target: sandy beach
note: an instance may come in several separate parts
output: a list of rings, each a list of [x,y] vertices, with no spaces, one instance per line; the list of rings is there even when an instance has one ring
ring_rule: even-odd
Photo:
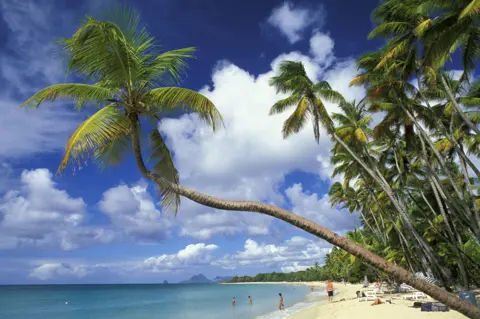
[[[360,302],[355,298],[357,290],[363,291],[362,285],[355,285],[336,283],[334,288],[339,292],[334,298],[334,302],[330,304],[325,300],[319,301],[315,306],[292,315],[288,318],[297,319],[312,319],[329,318],[340,319],[363,318],[368,319],[375,318],[401,319],[406,318],[412,319],[423,318],[454,319],[467,318],[456,311],[442,312],[421,312],[420,309],[412,307],[414,301],[408,300],[402,300],[400,296],[392,300],[393,304],[384,304],[371,306],[372,301]],[[322,282],[316,282],[314,283],[301,283],[313,286],[320,286],[322,290],[326,285]],[[395,298],[395,295],[378,295],[383,301]],[[345,299],[344,302],[339,300]]]
[[[402,319],[406,318],[411,319],[431,318],[440,319],[462,319],[466,317],[456,311],[451,310],[447,312],[421,312],[420,309],[411,307],[415,301],[409,300],[403,300],[400,295],[378,295],[382,301],[388,300],[392,300],[393,304],[384,304],[371,306],[373,301],[369,301],[359,302],[356,298],[356,291],[364,291],[373,289],[364,289],[361,284],[354,285],[350,284],[334,283],[336,294],[334,298],[334,302],[329,304],[326,299],[319,300],[314,306],[293,314],[288,318],[297,319],[317,319],[324,318],[343,319],[362,318],[369,319],[373,318],[394,319]],[[325,282],[247,282],[245,283],[230,283],[233,284],[278,284],[303,285],[313,287],[317,291],[325,291]],[[424,301],[435,301],[432,299],[425,299]]]

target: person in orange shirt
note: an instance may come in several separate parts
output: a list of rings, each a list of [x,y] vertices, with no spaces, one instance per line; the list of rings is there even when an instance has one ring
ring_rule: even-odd
[[[327,289],[328,301],[331,302],[333,301],[333,297],[334,289],[333,284],[331,280],[328,280],[327,283]]]

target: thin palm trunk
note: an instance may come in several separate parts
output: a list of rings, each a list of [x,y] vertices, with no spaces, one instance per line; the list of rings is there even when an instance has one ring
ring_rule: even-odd
[[[450,134],[449,130],[445,126],[442,121],[439,117],[435,117],[435,123],[449,141],[451,143],[452,143],[459,156],[464,160],[477,176],[480,180],[480,170],[476,166],[464,152],[463,148],[454,136]],[[419,87],[418,91],[420,96],[426,104],[429,109],[432,109],[428,100],[424,95],[420,85],[420,81],[418,82]],[[417,77],[418,80],[421,77]],[[451,122],[450,124],[452,124],[452,120]]]
[[[379,234],[380,234],[379,240],[380,239],[384,244],[388,241],[386,239],[382,234],[382,230],[381,230],[378,222],[372,209],[370,207],[369,211],[370,209],[370,214],[371,214],[373,218]]]
[[[480,131],[472,121],[466,116],[458,103],[455,98],[446,81],[443,74],[440,75],[440,76],[442,84],[448,96],[450,101],[454,107],[456,111],[465,122],[468,126],[471,129],[475,132],[477,136],[480,136]]]
[[[459,160],[461,169],[465,184],[467,201],[468,200],[472,202],[472,203],[475,219],[476,217],[478,227],[480,228],[480,216],[478,208],[476,202],[473,197],[474,191],[473,187],[470,182],[470,178],[468,172],[465,162],[461,157]]]
[[[444,269],[438,266],[440,264],[435,254],[432,249],[418,233],[411,222],[404,204],[395,198],[393,191],[377,167],[373,163],[373,170],[368,167],[349,147],[346,143],[333,132],[332,134],[335,140],[342,145],[347,152],[357,161],[385,192],[400,215],[405,225],[410,232],[419,244],[419,248],[416,244],[413,246],[420,250],[418,255],[422,258],[427,257],[428,261],[422,259],[425,266],[430,267],[430,265],[437,267],[442,274],[442,278],[448,278],[448,274],[444,272]],[[420,253],[424,251],[424,254]]]
[[[459,199],[460,204],[462,207],[466,215],[471,221],[475,223],[475,233],[477,237],[480,235],[480,226],[477,227],[475,219],[471,220],[473,215],[468,206],[466,205],[465,198],[453,179],[452,175],[446,166],[446,164],[443,158],[434,145],[426,133],[413,116],[400,101],[399,105],[405,113],[412,121],[419,132],[420,141],[422,145],[423,150],[425,153],[425,149],[424,140],[428,143],[430,148],[438,159],[440,164],[444,171],[446,175],[447,179],[452,186]]]
[[[441,188],[443,193],[449,196],[452,204],[455,203],[449,193],[444,189],[442,184],[435,172],[430,161],[428,160],[428,156],[426,151],[426,147],[424,141],[421,136],[420,140],[422,148],[422,155],[424,163],[430,178],[437,181],[436,185]],[[461,207],[465,214],[465,218],[468,222],[467,223],[468,227],[475,233],[477,238],[479,237],[480,233],[480,224],[477,224],[474,217],[468,207],[469,206],[465,207],[463,193],[462,195],[460,203]],[[448,171],[447,172],[447,178],[452,186],[456,189],[456,184]],[[461,193],[459,190],[456,194]],[[429,142],[431,140],[428,138]],[[435,151],[437,151],[435,147]],[[437,157],[441,157],[440,155]],[[464,214],[460,214],[461,216]]]
[[[462,255],[459,248],[458,248],[456,239],[451,229],[450,224],[447,219],[445,215],[441,215],[444,217],[444,222],[447,226],[447,232],[448,236],[445,236],[431,221],[428,216],[424,215],[425,219],[427,220],[430,226],[434,229],[436,233],[445,239],[457,256],[457,263],[460,274],[462,287],[469,289],[468,288],[468,277],[463,261]],[[423,192],[420,191],[421,196],[424,201],[427,205],[432,213],[436,217],[440,216],[433,208]],[[415,200],[413,196],[410,193],[410,197]]]
[[[382,236],[379,235],[380,233],[378,229],[376,230],[372,227],[366,218],[364,214],[360,211],[360,214],[362,218],[365,222],[365,223],[368,228],[372,233],[374,237],[375,238],[383,241],[383,240]]]

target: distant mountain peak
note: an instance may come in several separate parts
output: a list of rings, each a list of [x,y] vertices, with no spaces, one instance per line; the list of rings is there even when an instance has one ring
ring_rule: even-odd
[[[209,279],[204,275],[200,273],[200,274],[193,275],[190,279],[184,280],[179,283],[186,283],[190,284],[199,283],[216,283],[224,281],[230,280],[234,277],[230,276],[217,276],[215,277],[211,280]]]
[[[190,279],[179,282],[181,283],[212,283],[212,281],[211,281],[202,274],[201,273],[199,274],[193,275]]]

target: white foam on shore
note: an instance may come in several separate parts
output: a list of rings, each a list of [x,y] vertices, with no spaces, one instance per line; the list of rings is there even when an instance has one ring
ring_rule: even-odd
[[[277,310],[273,312],[257,317],[257,319],[279,319],[288,318],[291,314],[297,313],[315,306],[318,302],[327,301],[326,291],[322,289],[322,290],[310,292],[307,294],[305,300],[301,302],[297,303],[290,307],[286,308],[283,311]],[[334,291],[334,296],[336,296],[340,293]]]

